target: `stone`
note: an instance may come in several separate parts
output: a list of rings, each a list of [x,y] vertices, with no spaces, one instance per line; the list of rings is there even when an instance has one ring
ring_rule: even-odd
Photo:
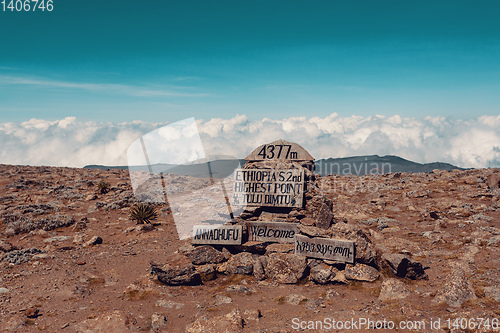
[[[295,294],[290,294],[285,297],[285,301],[290,304],[293,305],[298,305],[302,303],[307,301],[307,298],[301,295]]]
[[[245,322],[248,321],[252,320],[259,321],[262,316],[261,311],[257,309],[253,310],[254,309],[248,309],[243,312],[243,317]]]
[[[477,298],[474,291],[472,284],[465,276],[464,271],[455,271],[450,274],[443,280],[446,282],[443,287],[439,288],[435,297],[432,303],[437,304],[445,303],[452,307],[460,308],[464,302],[469,300],[473,300]]]
[[[315,197],[311,201],[317,200],[318,202],[315,207],[313,211],[313,217],[315,221],[315,226],[324,229],[328,229],[334,221],[333,208],[333,202],[329,199],[323,196]],[[312,205],[316,205],[313,202]]]
[[[248,230],[249,240],[252,241],[280,242],[283,243],[293,243],[295,235],[298,233],[298,229],[297,224],[293,223],[275,222],[246,222]]]
[[[123,293],[124,293],[127,299],[131,300],[135,300],[144,298],[153,291],[153,281],[147,277],[143,277],[134,281],[134,282],[127,286]]]
[[[247,295],[255,293],[256,291],[253,287],[242,285],[231,285],[226,288],[226,292],[233,292],[238,293],[247,294]]]
[[[79,234],[78,234],[76,235],[75,235],[73,239],[73,243],[79,245],[79,244],[83,244],[84,242],[84,240],[83,235]]]
[[[155,264],[151,264],[151,270],[157,277],[160,282],[170,285],[196,285],[201,283],[201,279],[200,275],[196,270],[194,266],[188,258],[182,255],[174,253],[166,258],[166,264],[160,267]]]
[[[260,256],[256,261],[254,265],[253,272],[254,277],[258,280],[260,281],[265,279],[265,268],[267,264],[267,257],[265,256]]]
[[[184,303],[175,302],[170,300],[159,299],[155,304],[156,307],[161,307],[169,309],[181,309],[184,305]]]
[[[312,218],[310,217],[306,217],[302,219],[301,218],[300,222],[302,225],[309,226],[315,226],[315,220]]]
[[[37,318],[39,315],[39,309],[35,308],[29,308],[25,310],[25,314],[27,318]]]
[[[201,316],[194,322],[188,325],[187,326],[185,332],[188,333],[239,333],[243,331],[244,322],[239,310],[235,309],[229,313],[225,315],[219,316],[214,317],[210,319],[206,316]]]
[[[250,253],[246,252],[241,252],[231,257],[227,262],[225,273],[228,274],[244,274],[249,275],[253,274],[253,270],[255,262],[254,256]]]
[[[274,243],[269,245],[268,245],[266,249],[266,254],[273,253],[293,253],[295,247],[294,244],[280,243]]]
[[[23,332],[22,328],[26,325],[26,318],[20,315],[20,314],[16,314],[11,317],[4,323],[0,323],[3,326],[0,326],[1,327],[3,331],[8,331]]]
[[[203,265],[195,266],[196,271],[198,272],[202,281],[206,281],[213,280],[217,278],[217,275],[214,264],[207,264]]]
[[[486,183],[489,188],[493,190],[498,189],[500,188],[500,173],[496,173],[489,175],[487,178]]]
[[[346,265],[346,268],[344,272],[346,278],[350,280],[373,282],[379,278],[380,274],[376,269],[370,266],[363,264],[357,263],[354,265],[349,265],[351,264]]]
[[[232,303],[232,299],[229,297],[222,295],[216,295],[215,301],[215,305],[227,304]]]
[[[497,302],[500,302],[500,287],[498,286],[489,286],[491,287],[486,287],[484,288],[485,296],[491,298]]]
[[[27,262],[35,255],[41,253],[45,253],[45,251],[40,250],[36,248],[26,248],[28,249],[17,250],[13,250],[4,254],[2,261],[15,264],[17,265],[20,264]]]
[[[46,243],[50,243],[55,242],[65,241],[71,238],[70,236],[55,236],[53,237],[47,238],[42,242]]]
[[[288,284],[293,284],[298,282],[305,274],[307,266],[306,257],[293,254],[279,253],[272,253],[267,256],[267,262],[265,269],[266,278],[270,279],[279,283]]]
[[[130,314],[120,310],[115,310],[113,311],[105,312],[92,319],[87,319],[81,322],[75,326],[75,332],[79,333],[98,332],[136,332],[140,331],[133,326],[137,323],[137,320]]]
[[[92,246],[100,244],[102,244],[103,240],[101,237],[97,236],[93,236],[90,240],[83,244],[85,245],[82,246],[87,247]]]
[[[384,254],[383,259],[385,262],[386,266],[388,266],[395,275],[402,278],[406,277],[415,280],[423,279],[427,279],[428,277],[423,268],[422,264],[417,261],[413,259],[408,255],[402,254]]]
[[[0,252],[8,252],[18,249],[10,243],[4,240],[0,240]]]
[[[406,286],[403,282],[397,279],[391,278],[383,281],[381,291],[379,295],[379,300],[384,301],[403,299],[409,296],[410,292]]]
[[[331,282],[341,284],[347,284],[350,282],[346,279],[344,271],[341,271],[334,267],[332,267],[332,269]]]
[[[189,244],[183,246],[179,248],[179,252],[186,256],[190,259],[193,264],[198,265],[211,264],[215,264],[220,263],[226,260],[226,259],[223,253],[217,250],[213,247],[209,245],[195,246]]]
[[[320,284],[325,284],[329,282],[331,280],[333,271],[331,266],[329,266],[323,263],[319,263],[321,264],[315,266],[310,269],[310,272],[309,279],[314,282]]]
[[[333,260],[340,262],[346,262],[353,263],[355,258],[354,243],[353,241],[327,238],[311,238],[300,235],[295,236],[295,254],[301,255],[314,258]]]
[[[1,287],[3,288],[0,288],[0,294],[4,294],[9,292],[9,289],[5,288]]]
[[[161,328],[167,324],[167,319],[164,315],[157,313],[153,313],[151,316],[151,329],[155,332],[160,331]]]

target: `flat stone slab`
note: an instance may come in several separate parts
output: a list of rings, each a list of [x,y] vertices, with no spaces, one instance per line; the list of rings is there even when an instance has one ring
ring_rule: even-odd
[[[193,227],[192,240],[192,244],[210,244],[233,245],[242,245],[242,226],[240,225],[227,226],[213,225],[196,225]]]
[[[295,236],[298,232],[298,227],[296,223],[274,222],[246,222],[248,230],[249,240],[254,241],[276,242],[283,243],[294,243],[295,239]]]
[[[311,238],[301,235],[295,235],[295,254],[301,255],[314,258],[332,260],[340,262],[354,263],[355,258],[354,247],[354,242],[352,241],[323,238]]]
[[[304,169],[237,169],[234,173],[234,183],[232,200],[234,205],[260,206],[275,207],[302,207],[303,203],[304,185]]]

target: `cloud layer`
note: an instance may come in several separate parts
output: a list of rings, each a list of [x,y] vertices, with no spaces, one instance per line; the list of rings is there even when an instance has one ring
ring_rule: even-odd
[[[500,167],[500,116],[481,116],[471,120],[451,119],[440,117],[411,118],[375,116],[365,117],[358,116],[340,117],[335,113],[325,117],[296,117],[276,120],[266,118],[252,122],[246,115],[238,115],[230,119],[215,118],[197,121],[199,132],[207,155],[228,155],[243,158],[259,145],[281,138],[301,144],[316,158],[341,157],[360,155],[396,155],[421,163],[440,161],[464,167]],[[127,165],[126,151],[130,144],[142,135],[168,124],[166,123],[148,123],[140,121],[118,124],[99,122],[84,122],[71,117],[55,121],[34,119],[21,123],[0,123],[0,163],[11,164],[50,165],[80,167],[90,164],[115,165]]]

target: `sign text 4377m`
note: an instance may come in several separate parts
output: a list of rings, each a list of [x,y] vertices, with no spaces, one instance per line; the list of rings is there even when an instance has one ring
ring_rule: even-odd
[[[22,12],[49,11],[49,12],[53,11],[54,7],[53,0],[2,0],[1,3],[2,7],[2,11],[8,11],[15,12],[13,11]]]

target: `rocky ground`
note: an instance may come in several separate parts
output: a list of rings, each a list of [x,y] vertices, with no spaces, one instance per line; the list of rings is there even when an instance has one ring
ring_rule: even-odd
[[[178,239],[170,208],[164,205],[158,207],[159,217],[153,225],[138,225],[129,219],[130,208],[135,203],[127,171],[0,165],[0,330],[19,332],[124,332],[128,331],[179,332],[293,332],[297,328],[319,328],[317,321],[322,321],[327,332],[330,320],[345,322],[368,320],[412,324],[426,323],[421,332],[461,332],[475,324],[473,331],[499,331],[500,309],[500,211],[499,170],[436,171],[429,173],[316,177],[314,193],[305,195],[310,205],[303,210],[293,210],[286,216],[268,212],[245,212],[244,219],[298,222],[303,234],[351,237],[366,248],[353,266],[293,257],[289,245],[254,244],[241,248],[194,247]],[[168,274],[168,265],[195,270],[189,286]],[[324,204],[332,213],[332,225],[326,225],[313,209],[324,210]],[[180,185],[188,177],[168,177],[166,185],[189,191]],[[110,190],[104,194],[96,193],[96,184],[102,180],[110,183]],[[430,323],[439,319],[441,329],[434,329]],[[285,271],[276,271],[275,267],[285,267]],[[380,331],[391,331],[387,325]],[[347,331],[341,328],[329,331]]]

